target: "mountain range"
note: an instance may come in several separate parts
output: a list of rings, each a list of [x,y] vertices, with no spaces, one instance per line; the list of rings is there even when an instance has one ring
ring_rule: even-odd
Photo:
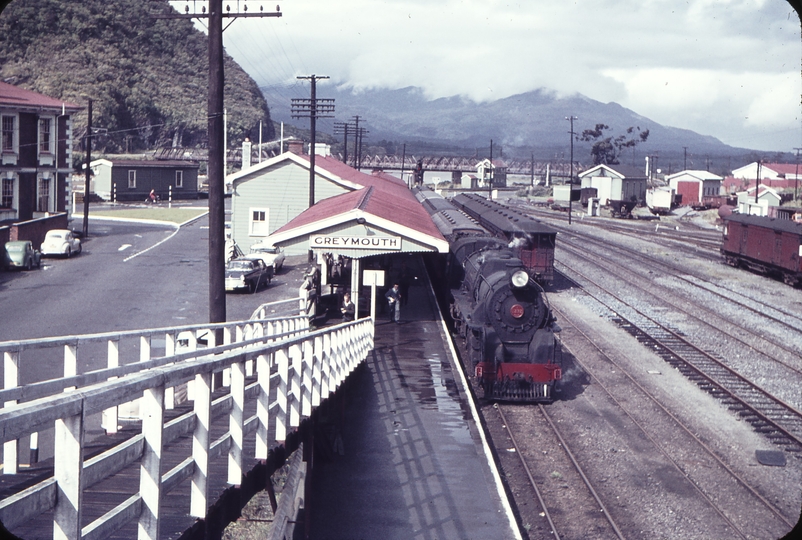
[[[730,169],[754,160],[757,152],[729,146],[715,138],[688,130],[662,125],[616,103],[602,103],[579,94],[567,97],[560,97],[544,88],[488,102],[477,102],[458,96],[428,99],[421,88],[356,90],[346,85],[331,84],[318,86],[317,98],[335,98],[335,121],[350,122],[359,114],[360,126],[369,130],[364,142],[369,146],[387,146],[388,141],[407,144],[407,151],[448,154],[488,154],[491,138],[494,146],[494,154],[527,159],[533,154],[538,159],[568,158],[571,144],[569,117],[574,115],[574,133],[578,134],[599,124],[611,127],[604,136],[624,134],[629,126],[649,131],[648,139],[621,156],[621,162],[641,166],[646,155],[659,156],[659,163],[666,165],[669,159],[675,172],[684,167],[702,169],[709,167],[711,171]],[[270,103],[272,119],[302,125],[290,118],[289,107],[279,103]],[[576,161],[589,162],[591,143],[574,140],[574,152]],[[318,122],[319,130],[326,131],[326,123]]]

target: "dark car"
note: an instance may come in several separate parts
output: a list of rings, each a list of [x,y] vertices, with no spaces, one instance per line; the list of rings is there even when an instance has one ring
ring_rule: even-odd
[[[17,268],[31,270],[34,266],[39,268],[41,264],[41,257],[40,252],[34,249],[31,241],[25,240],[23,241],[13,241],[5,243],[4,257],[4,261],[7,268]]]
[[[233,291],[243,289],[253,292],[262,284],[269,284],[273,275],[273,266],[266,266],[260,258],[243,257],[230,260],[226,266],[225,273],[225,291]]]

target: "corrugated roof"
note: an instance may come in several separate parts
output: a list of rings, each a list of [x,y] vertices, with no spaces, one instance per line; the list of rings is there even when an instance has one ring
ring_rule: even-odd
[[[648,178],[643,169],[634,166],[619,164],[613,165],[603,164],[599,164],[578,174],[581,178],[589,175],[593,171],[600,168],[605,168],[616,173],[625,178]]]
[[[91,165],[95,166],[96,163],[109,162],[116,167],[138,167],[167,168],[199,168],[198,164],[194,162],[181,160],[129,160],[107,159],[93,161]]]
[[[0,81],[0,106],[4,106],[16,108],[42,109],[61,110],[62,106],[71,112],[80,111],[83,107],[74,103],[60,100],[29,90]]]
[[[793,221],[752,215],[733,213],[724,221],[733,221],[749,225],[769,228],[773,230],[787,232],[802,235],[802,223],[797,223]]]
[[[667,176],[666,179],[670,180],[685,175],[691,176],[697,179],[702,180],[722,180],[721,176],[715,174],[705,170],[684,170]]]
[[[438,240],[444,239],[426,211],[409,190],[404,188],[406,194],[401,196],[392,187],[385,189],[376,186],[372,186],[367,188],[335,196],[318,202],[275,231],[274,234],[283,233],[356,210],[360,210],[366,213],[432,237]]]

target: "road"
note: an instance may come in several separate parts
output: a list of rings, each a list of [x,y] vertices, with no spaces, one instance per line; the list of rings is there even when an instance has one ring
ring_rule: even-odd
[[[170,224],[149,224],[90,219],[89,237],[84,239],[82,253],[69,259],[44,258],[40,270],[0,272],[0,341],[106,332],[204,323],[208,321],[208,219],[203,217],[178,229]],[[301,257],[296,264],[288,260],[283,271],[267,287],[261,288],[254,294],[226,294],[227,320],[246,320],[261,303],[296,296],[304,265]],[[24,384],[63,376],[63,350],[55,349],[23,351],[20,358],[20,382]],[[83,345],[78,352],[78,373],[104,368],[107,360],[104,343]],[[40,460],[52,456],[52,429],[40,434]],[[86,436],[91,439],[102,436],[99,415],[92,415],[87,421]],[[137,362],[137,349],[121,343],[121,363]],[[163,346],[163,340],[154,339],[153,347]]]
[[[162,225],[90,219],[89,237],[83,242],[83,252],[69,259],[45,258],[41,270],[0,272],[0,341],[204,323],[208,321],[208,220],[204,217],[178,229],[168,224]],[[261,288],[254,294],[226,294],[227,320],[246,320],[258,305],[264,302],[297,295],[297,285],[291,283],[292,266],[291,261],[267,288]],[[61,361],[33,361],[23,359],[23,383],[58,376]],[[79,371],[105,367],[105,354],[87,355],[79,351]]]

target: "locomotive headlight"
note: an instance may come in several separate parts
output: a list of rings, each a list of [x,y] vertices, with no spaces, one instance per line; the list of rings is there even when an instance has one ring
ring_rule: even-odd
[[[511,277],[511,283],[512,287],[517,288],[523,288],[528,284],[529,280],[529,276],[527,272],[523,270],[519,270],[514,273]]]

